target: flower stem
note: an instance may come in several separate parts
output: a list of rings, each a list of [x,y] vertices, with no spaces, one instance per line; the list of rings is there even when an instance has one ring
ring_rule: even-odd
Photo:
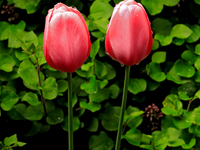
[[[73,114],[72,99],[72,73],[67,73],[68,77],[68,140],[69,150],[73,150]]]
[[[120,150],[121,139],[123,124],[124,115],[126,104],[127,99],[128,87],[129,80],[130,70],[130,66],[125,66],[125,71],[124,86],[123,93],[122,102],[120,115],[118,127],[117,139],[116,141],[115,150]]]

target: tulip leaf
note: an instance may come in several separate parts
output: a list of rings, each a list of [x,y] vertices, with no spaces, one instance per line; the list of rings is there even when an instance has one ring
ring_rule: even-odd
[[[73,132],[79,129],[80,125],[80,121],[78,117],[77,116],[73,116]],[[64,121],[61,126],[62,126],[63,130],[68,131],[68,116],[65,116],[64,119]]]
[[[23,101],[27,101],[30,105],[35,106],[36,106],[41,103],[38,98],[36,94],[31,92],[26,93],[23,97],[22,100]]]
[[[80,107],[87,109],[93,112],[95,112],[101,109],[101,104],[100,103],[92,102],[87,103],[83,101],[81,102],[80,103]]]
[[[131,144],[137,146],[139,146],[142,139],[142,134],[140,130],[138,129],[131,128],[131,129],[126,132],[125,135],[124,135],[121,137],[125,139]]]
[[[51,125],[55,125],[60,123],[63,122],[64,118],[64,114],[62,109],[58,108],[56,108],[49,113],[48,114],[47,118],[46,119],[47,123]]]
[[[155,15],[160,13],[162,11],[163,7],[163,5],[161,1],[157,0],[142,0],[141,2],[145,7],[151,15]]]
[[[109,138],[107,134],[105,132],[101,131],[99,135],[92,135],[89,140],[89,150],[109,150],[113,149],[114,145],[114,143],[111,138]]]
[[[107,19],[110,18],[111,14],[112,14],[113,8],[106,0],[95,0],[90,7],[90,17],[91,17],[96,20],[96,19],[103,18]]]
[[[171,35],[174,37],[181,38],[179,39],[184,39],[190,36],[193,32],[192,30],[185,25],[183,24],[177,24],[174,26],[173,27],[171,31]]]
[[[103,127],[107,130],[110,131],[116,131],[118,128],[118,124],[120,112],[120,107],[114,106],[110,107],[109,107],[103,112],[102,117],[102,122],[101,122]]]
[[[147,69],[147,74],[154,80],[158,82],[161,82],[165,80],[166,78],[166,76],[164,72],[163,73],[159,65],[160,64],[154,63],[156,62],[152,62],[146,67]]]
[[[131,78],[129,79],[128,90],[135,95],[146,90],[147,86],[147,84],[146,80],[142,79],[135,78]]]
[[[8,89],[4,89],[6,90],[2,90],[0,96],[0,103],[1,101],[0,105],[1,107],[4,111],[8,111],[11,110],[18,101],[19,99],[18,95],[12,90]]]
[[[6,71],[7,72],[11,72],[12,71],[15,64],[15,62],[11,56],[6,54],[0,54],[0,61],[1,59],[0,64],[0,69]]]
[[[174,67],[176,68],[174,68],[177,75],[183,77],[187,78],[191,78],[195,73],[195,68],[194,67],[187,64],[181,59],[177,60]]]
[[[161,63],[165,62],[166,60],[166,52],[158,51],[160,52],[155,52],[152,56],[152,62]]]

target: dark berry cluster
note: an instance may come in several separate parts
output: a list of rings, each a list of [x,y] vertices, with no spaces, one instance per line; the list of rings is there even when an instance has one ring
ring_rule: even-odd
[[[2,4],[2,6],[0,10],[0,15],[1,13],[0,18],[0,20],[3,21],[8,21],[9,22],[14,21],[19,18],[19,15],[16,11],[16,9],[13,4],[8,5],[10,4]]]
[[[148,123],[147,127],[152,129],[150,130],[153,131],[157,129],[158,129],[159,123],[160,125],[160,120],[163,116],[163,114],[157,106],[153,103],[153,104],[147,106],[149,107],[146,107],[144,112],[143,117],[145,117],[147,122],[148,122]]]

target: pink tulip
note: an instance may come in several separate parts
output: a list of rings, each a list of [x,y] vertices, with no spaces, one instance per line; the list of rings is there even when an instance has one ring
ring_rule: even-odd
[[[137,3],[133,0],[124,0],[117,5],[115,6],[108,28],[105,41],[105,47],[108,55],[112,58],[120,63],[129,66],[133,66],[131,65],[137,64],[149,55],[150,52],[153,44],[152,33],[149,20],[147,15],[142,5],[138,3]]]
[[[71,73],[81,67],[88,57],[90,52],[91,44],[90,38],[86,23],[83,17],[80,12],[76,9],[74,9],[65,5],[61,3],[59,3],[54,6],[54,8],[49,10],[47,15],[46,17],[44,35],[43,43],[43,47],[44,55],[48,64],[53,68],[62,72],[66,72]]]

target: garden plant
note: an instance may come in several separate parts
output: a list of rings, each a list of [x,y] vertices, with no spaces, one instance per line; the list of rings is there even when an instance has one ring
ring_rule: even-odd
[[[21,150],[44,149],[77,150],[81,149],[92,150],[139,150],[143,149],[154,150],[200,150],[200,25],[200,0],[86,0],[0,0],[0,150]]]

